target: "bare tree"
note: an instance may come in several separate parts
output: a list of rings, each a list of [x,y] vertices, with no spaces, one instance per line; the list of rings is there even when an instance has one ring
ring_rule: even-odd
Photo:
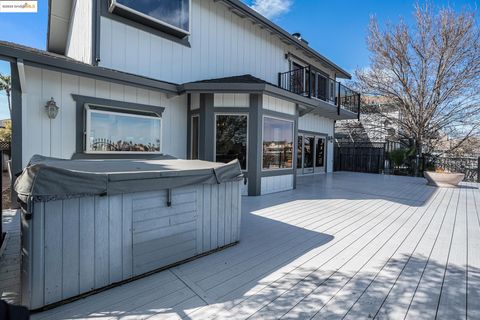
[[[371,67],[356,72],[357,86],[365,93],[384,98],[398,107],[401,117],[393,117],[383,114],[388,120],[397,123],[401,134],[414,141],[416,154],[420,155],[428,149],[434,148],[440,136],[448,135],[459,141],[451,149],[457,148],[475,134],[479,133],[480,119],[480,30],[476,22],[476,13],[467,9],[457,12],[450,8],[435,8],[428,4],[421,6],[417,4],[414,11],[415,21],[410,27],[402,20],[396,24],[389,23],[382,28],[375,18],[371,19],[367,41],[371,57]]]
[[[9,108],[10,114],[11,116],[11,77],[0,73],[0,91],[5,91],[7,99],[8,106]]]

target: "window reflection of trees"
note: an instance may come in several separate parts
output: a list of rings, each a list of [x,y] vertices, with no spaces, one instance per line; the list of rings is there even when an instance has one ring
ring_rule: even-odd
[[[101,138],[95,138],[90,145],[90,149],[93,151],[102,152],[110,152],[114,151],[119,152],[160,152],[160,142],[161,141],[157,140],[156,144],[150,143],[146,144],[140,143],[135,143],[131,141],[126,141],[120,140],[115,142],[109,139]]]
[[[216,161],[225,163],[238,158],[242,169],[246,169],[247,165],[247,136],[248,132],[247,127],[248,117],[245,115],[216,115]]]

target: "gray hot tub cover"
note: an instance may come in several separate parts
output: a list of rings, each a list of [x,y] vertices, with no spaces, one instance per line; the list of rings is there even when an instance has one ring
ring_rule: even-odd
[[[111,195],[115,194],[161,190],[196,184],[211,184],[241,180],[243,177],[238,159],[226,164],[195,160],[166,159],[148,160],[68,160],[34,155],[27,166],[16,180],[14,187],[21,201],[26,202],[29,198],[35,201],[46,201],[96,195]]]

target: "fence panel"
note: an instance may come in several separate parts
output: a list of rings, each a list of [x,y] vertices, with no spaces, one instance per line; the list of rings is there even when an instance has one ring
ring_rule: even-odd
[[[439,157],[433,160],[436,166],[442,168],[447,171],[459,173],[464,173],[465,175],[464,181],[473,182],[480,182],[480,158],[470,157]]]
[[[383,143],[371,144],[336,144],[335,151],[334,171],[347,171],[371,173],[382,173],[385,168],[385,146]]]

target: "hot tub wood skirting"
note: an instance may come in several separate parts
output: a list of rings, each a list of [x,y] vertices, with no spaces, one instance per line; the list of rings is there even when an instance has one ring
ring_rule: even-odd
[[[217,184],[200,184],[172,189],[171,206],[167,206],[168,194],[167,190],[104,196],[96,196],[32,203],[28,212],[32,214],[29,220],[26,214],[22,214],[22,303],[33,310],[84,294],[202,254],[239,241],[240,235],[241,203],[241,180]]]

